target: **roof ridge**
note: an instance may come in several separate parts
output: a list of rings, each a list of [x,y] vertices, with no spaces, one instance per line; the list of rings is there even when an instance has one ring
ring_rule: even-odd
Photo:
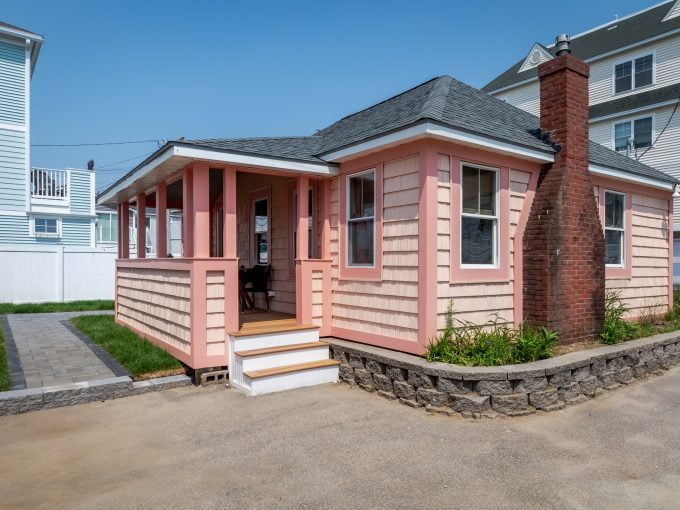
[[[345,120],[388,102],[396,98],[404,95],[433,81],[440,79],[443,76],[437,76],[427,80],[404,91],[394,95],[379,102],[371,105],[367,107],[345,116],[337,120],[319,131],[323,131],[336,124],[344,120]]]
[[[195,139],[183,140],[187,142],[206,141],[246,141],[271,140],[294,139],[308,139],[321,138],[315,134],[313,135],[301,135],[279,136],[248,137],[228,138],[199,138]]]
[[[443,75],[435,79],[436,83],[429,93],[427,98],[424,102],[421,109],[421,117],[426,118],[431,118],[435,120],[441,120],[442,114],[445,108],[451,85],[455,79],[448,75]]]

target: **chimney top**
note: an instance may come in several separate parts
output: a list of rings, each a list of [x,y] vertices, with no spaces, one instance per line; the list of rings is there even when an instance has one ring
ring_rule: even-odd
[[[568,34],[559,34],[555,39],[555,45],[557,49],[556,55],[559,56],[566,54],[571,54],[570,43],[570,38]]]

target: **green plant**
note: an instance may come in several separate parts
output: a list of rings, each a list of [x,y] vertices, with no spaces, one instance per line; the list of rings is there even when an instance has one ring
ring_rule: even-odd
[[[609,290],[606,294],[605,299],[605,313],[602,331],[600,336],[603,343],[608,344],[615,344],[633,338],[641,336],[642,328],[641,324],[625,321],[623,317],[627,311],[621,300],[618,292]]]
[[[83,301],[57,302],[12,304],[13,303],[0,303],[0,314],[37,313],[58,312],[100,310],[114,310],[114,300],[85,300]]]
[[[518,329],[512,329],[496,313],[491,320],[481,326],[462,320],[454,320],[452,302],[450,302],[447,311],[445,329],[429,345],[425,356],[427,360],[474,366],[493,366],[527,362],[550,357],[557,339],[557,334],[544,328],[537,328],[524,324]]]

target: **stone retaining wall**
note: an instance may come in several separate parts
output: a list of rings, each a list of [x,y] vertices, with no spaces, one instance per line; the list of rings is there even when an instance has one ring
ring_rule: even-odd
[[[612,390],[680,363],[680,332],[675,332],[615,345],[586,350],[525,364],[493,367],[468,367],[428,361],[416,356],[332,338],[323,339],[330,343],[333,358],[340,361],[340,377],[343,381],[409,406],[447,414],[459,413],[467,417],[519,416],[533,413],[537,410],[550,411],[560,409],[567,405],[579,404],[608,390]]]
[[[41,409],[46,409],[107,400],[161,390],[191,385],[191,379],[185,375],[178,375],[134,382],[129,376],[124,376],[107,379],[74,383],[68,385],[0,392],[0,416],[13,415]]]

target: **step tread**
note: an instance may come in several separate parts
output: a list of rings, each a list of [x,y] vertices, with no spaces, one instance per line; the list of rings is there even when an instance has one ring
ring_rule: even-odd
[[[275,375],[306,370],[331,366],[340,365],[339,361],[331,359],[316,361],[282,366],[273,368],[243,372],[244,375],[252,379],[260,378]]]
[[[231,336],[238,337],[259,335],[303,330],[319,329],[319,325],[309,324],[303,324],[292,323],[288,324],[269,324],[260,326],[244,327],[238,331],[229,333]]]
[[[302,350],[314,348],[318,348],[328,346],[328,342],[318,341],[310,342],[295,344],[248,350],[238,351],[234,353],[234,354],[244,358],[248,357],[291,351]]]

